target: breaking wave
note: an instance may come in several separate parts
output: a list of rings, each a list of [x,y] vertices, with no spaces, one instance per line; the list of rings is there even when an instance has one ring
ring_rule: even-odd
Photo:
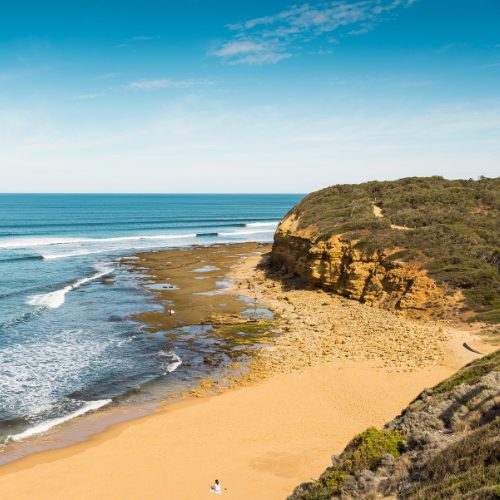
[[[64,422],[93,410],[98,409],[112,402],[111,398],[104,400],[93,401],[85,403],[81,408],[65,416],[45,421],[18,434],[8,436],[5,442],[16,442],[47,431],[53,427],[61,424]]]
[[[26,303],[30,305],[43,306],[50,308],[59,308],[64,302],[66,293],[77,288],[87,282],[101,277],[112,272],[115,268],[110,268],[93,276],[81,279],[77,281],[73,284],[56,291],[34,296]]]
[[[166,235],[144,236],[131,236],[107,238],[63,238],[35,239],[25,239],[4,243],[0,243],[0,249],[9,249],[28,248],[38,246],[48,246],[81,243],[94,243],[111,242],[130,241],[153,240],[157,240],[183,238],[193,237],[197,234],[181,234],[177,235]]]

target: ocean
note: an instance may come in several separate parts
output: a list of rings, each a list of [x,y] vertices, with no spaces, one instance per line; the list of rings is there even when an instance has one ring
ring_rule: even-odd
[[[0,194],[0,447],[38,434],[74,417],[117,401],[130,404],[161,397],[167,389],[189,383],[190,371],[176,375],[182,356],[182,347],[166,350],[162,344],[135,341],[142,324],[129,315],[159,307],[147,290],[139,284],[139,277],[120,269],[118,262],[121,257],[143,250],[252,241],[271,242],[278,222],[304,195],[126,195]],[[107,286],[102,278],[113,273],[114,286]]]

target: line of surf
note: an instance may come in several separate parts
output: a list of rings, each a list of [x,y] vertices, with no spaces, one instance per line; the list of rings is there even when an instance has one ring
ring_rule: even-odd
[[[56,291],[34,296],[26,304],[37,306],[43,306],[54,309],[60,307],[65,301],[65,297],[66,293],[77,288],[83,284],[90,281],[101,277],[112,272],[114,268],[106,269],[106,270],[89,277],[78,280],[73,284]]]
[[[104,400],[100,400],[88,402],[77,410],[65,416],[49,420],[41,423],[24,431],[21,433],[13,435],[9,435],[6,440],[7,443],[12,442],[17,442],[35,435],[39,435],[64,422],[84,414],[90,411],[98,409],[112,402],[111,398]]]
[[[112,222],[105,221],[103,222],[97,221],[73,222],[53,223],[55,222],[47,223],[26,224],[4,225],[0,223],[0,231],[3,231],[0,236],[14,236],[20,234],[9,232],[22,228],[35,229],[39,228],[56,227],[60,228],[65,227],[96,226],[119,226],[139,224],[194,224],[216,222],[237,223],[243,223],[249,219],[247,216],[242,218],[178,218],[180,219],[165,218],[151,219],[147,218],[136,220],[116,220]],[[276,220],[274,218],[260,218],[256,221]],[[251,218],[250,220],[256,220]]]
[[[257,222],[253,223],[248,223],[244,225],[247,227],[266,227],[268,226],[273,227],[277,227],[279,223],[280,222]]]
[[[218,235],[221,236],[229,236],[242,235],[246,235],[264,233],[274,233],[274,230],[256,230],[252,231],[245,231],[225,232],[219,232]]]
[[[15,318],[9,320],[1,324],[0,325],[0,329],[5,329],[14,325],[28,321],[32,318],[41,314],[45,307],[41,306],[33,310],[25,313]]]
[[[129,236],[109,238],[73,238],[63,239],[59,238],[22,240],[16,242],[0,243],[0,249],[7,249],[28,248],[40,246],[48,246],[81,243],[95,243],[127,241],[154,240],[158,240],[182,238],[187,238],[196,236],[196,234],[179,234],[177,235],[166,235],[144,236]]]
[[[16,261],[23,260],[36,260],[43,259],[43,256],[39,255],[35,255],[35,256],[13,257],[14,258],[0,259],[0,263]]]

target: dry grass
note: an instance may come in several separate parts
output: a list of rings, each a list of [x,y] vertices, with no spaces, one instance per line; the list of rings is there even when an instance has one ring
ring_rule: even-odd
[[[467,435],[459,441],[450,445],[434,455],[420,468],[420,474],[425,478],[432,481],[440,481],[447,478],[467,472],[476,467],[484,467],[488,465],[500,463],[500,420],[489,425],[486,425]]]
[[[472,411],[474,412],[470,412],[467,416],[467,421],[469,425],[472,429],[478,428],[482,419],[482,413],[479,411]]]
[[[457,420],[452,424],[452,428],[453,432],[458,433],[465,433],[470,430],[470,425],[468,421],[460,419],[461,420]]]

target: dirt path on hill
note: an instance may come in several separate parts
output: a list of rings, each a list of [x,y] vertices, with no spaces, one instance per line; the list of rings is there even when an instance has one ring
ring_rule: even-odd
[[[373,212],[376,217],[383,218],[384,216],[381,208],[375,205],[373,205]],[[391,227],[392,229],[405,230],[413,230],[417,228],[412,228],[404,226],[400,226],[392,224],[391,223]]]

